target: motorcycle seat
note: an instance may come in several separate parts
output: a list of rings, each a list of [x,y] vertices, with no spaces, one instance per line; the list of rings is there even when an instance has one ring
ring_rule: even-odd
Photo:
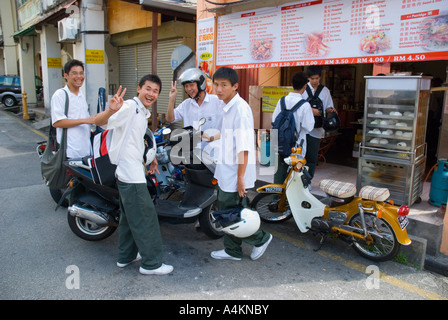
[[[359,196],[363,199],[367,200],[380,201],[385,201],[390,197],[390,193],[388,188],[379,188],[371,186],[365,186],[363,187],[362,187],[359,193]]]
[[[319,186],[321,190],[322,190],[329,195],[332,196],[345,199],[345,198],[349,198],[354,196],[356,192],[356,187],[354,184],[345,182],[341,182],[336,180],[328,179],[324,179],[320,181]]]

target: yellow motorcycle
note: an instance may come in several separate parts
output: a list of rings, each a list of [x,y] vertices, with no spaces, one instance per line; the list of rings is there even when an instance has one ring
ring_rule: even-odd
[[[311,178],[305,166],[306,161],[301,155],[302,147],[292,148],[292,154],[283,160],[289,165],[289,171],[283,184],[268,184],[257,189],[258,193],[251,203],[252,208],[258,212],[262,220],[269,223],[279,223],[293,217],[299,229],[303,233],[310,231],[321,236],[319,250],[329,234],[333,234],[353,245],[354,249],[362,256],[374,261],[386,261],[395,257],[399,250],[401,245],[409,245],[411,241],[407,234],[409,208],[406,204],[399,207],[394,205],[392,200],[387,201],[390,195],[389,189],[364,186],[356,197],[356,188],[354,184],[327,179],[321,180],[319,187],[328,195],[320,201],[310,192]]]

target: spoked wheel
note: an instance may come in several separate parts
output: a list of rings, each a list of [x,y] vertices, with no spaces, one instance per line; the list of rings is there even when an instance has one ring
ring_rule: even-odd
[[[221,230],[222,228],[217,226],[214,222],[214,218],[212,214],[217,210],[216,203],[216,201],[209,206],[203,209],[199,216],[199,221],[201,229],[207,236],[213,239],[217,239],[223,236],[224,234]]]
[[[252,200],[251,207],[258,212],[262,221],[270,223],[278,223],[283,222],[287,220],[292,217],[292,214],[288,204],[287,200],[282,200],[284,201],[283,210],[278,208],[281,208],[282,197],[285,197],[285,194],[281,195],[277,194],[265,193],[260,193]]]
[[[90,241],[99,241],[107,238],[115,232],[116,227],[112,226],[108,226],[98,225],[88,220],[78,217],[74,217],[69,213],[67,213],[67,218],[70,229],[79,237],[85,240]]]
[[[366,242],[356,238],[353,241],[353,247],[361,256],[377,262],[386,261],[394,258],[397,254],[401,246],[396,237],[394,230],[386,220],[378,218],[375,214],[365,212],[364,214],[366,226],[369,236],[370,242]],[[351,226],[362,229],[361,215],[357,213],[350,219],[349,224]]]

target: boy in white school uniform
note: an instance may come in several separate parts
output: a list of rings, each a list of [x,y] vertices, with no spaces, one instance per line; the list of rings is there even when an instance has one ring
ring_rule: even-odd
[[[153,202],[146,185],[145,168],[143,163],[144,149],[144,136],[148,127],[148,119],[151,114],[149,109],[158,98],[162,85],[160,78],[155,75],[147,75],[142,77],[137,88],[137,97],[124,101],[123,99],[126,89],[121,92],[121,85],[118,91],[109,102],[109,108],[98,114],[94,124],[101,126],[107,123],[107,129],[114,129],[114,133],[109,151],[110,157],[116,159],[120,149],[122,155],[118,161],[116,172],[118,191],[119,189],[121,215],[118,229],[119,233],[118,258],[117,266],[121,268],[141,259],[141,265],[139,272],[146,275],[150,274],[159,275],[170,274],[173,270],[173,266],[162,263],[162,241],[158,219]],[[149,169],[151,175],[157,168],[157,160],[153,159]],[[124,139],[127,139],[125,145],[121,148]]]
[[[223,111],[223,115],[220,139],[220,153],[216,167],[215,177],[218,181],[218,210],[234,208],[241,205],[243,198],[247,196],[247,189],[255,187],[256,175],[255,148],[254,137],[254,124],[252,112],[246,101],[240,97],[237,91],[238,87],[238,76],[235,70],[227,67],[221,67],[214,73],[213,80],[214,90],[220,100]],[[260,229],[247,238],[239,238],[228,234],[224,234],[224,245],[225,249],[211,252],[211,257],[219,259],[242,260],[242,250],[241,246],[243,241],[254,246],[251,255],[251,260],[256,260],[262,256],[272,239],[272,234]]]

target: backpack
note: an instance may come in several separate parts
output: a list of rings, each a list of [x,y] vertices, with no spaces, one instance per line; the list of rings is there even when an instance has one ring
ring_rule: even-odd
[[[321,112],[321,116],[314,116],[315,122],[314,128],[319,128],[323,126],[323,117],[324,111],[323,104],[322,100],[318,97],[323,88],[323,85],[319,84],[319,85],[313,96],[311,89],[307,84],[306,90],[308,97],[307,101],[309,102],[312,108],[316,108]]]
[[[294,107],[289,110],[286,109],[285,101],[285,97],[280,98],[281,107],[281,111],[272,124],[273,129],[278,129],[278,153],[283,156],[289,156],[291,153],[291,148],[295,146],[296,140],[296,126],[294,117],[294,113],[307,101],[304,99],[300,100]]]

